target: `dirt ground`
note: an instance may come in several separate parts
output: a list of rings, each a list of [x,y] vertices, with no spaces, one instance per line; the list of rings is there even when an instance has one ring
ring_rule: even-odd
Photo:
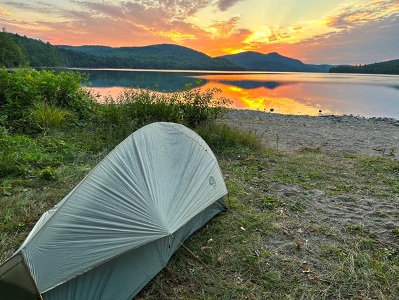
[[[350,229],[362,230],[392,251],[399,251],[398,245],[399,239],[393,236],[392,231],[399,228],[399,196],[394,194],[393,198],[376,197],[354,191],[335,195],[321,189],[304,190],[301,186],[293,184],[283,184],[263,182],[257,182],[256,185],[268,186],[269,193],[287,205],[294,205],[299,203],[307,208],[299,213],[280,208],[280,219],[275,220],[275,226],[281,226],[281,231],[268,238],[268,244],[280,261],[298,259],[296,251],[292,245],[294,240],[303,243],[302,260],[306,262],[315,274],[324,275],[329,267],[320,255],[325,245],[345,243]],[[320,150],[368,156],[385,156],[390,158],[395,162],[399,157],[399,120],[384,118],[373,118],[369,119],[350,116],[298,116],[282,115],[252,111],[231,111],[222,122],[234,127],[254,132],[259,135],[266,146],[285,151],[293,151],[307,148]]]
[[[223,122],[230,125],[255,132],[261,136],[264,144],[270,147],[291,151],[306,147],[320,148],[322,150],[365,155],[382,156],[391,156],[399,159],[399,120],[387,118],[364,118],[349,116],[304,116],[284,115],[245,110],[233,110],[228,113],[226,118]]]

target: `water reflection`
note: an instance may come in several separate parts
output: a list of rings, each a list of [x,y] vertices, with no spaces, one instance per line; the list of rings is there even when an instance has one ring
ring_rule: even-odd
[[[118,70],[109,70],[102,69],[98,70],[79,70],[89,76],[89,80],[92,88],[99,88],[103,90],[118,87],[120,91],[123,88],[132,88],[155,89],[161,91],[176,91],[183,88],[187,84],[197,84],[198,81],[202,81],[197,78],[187,76],[188,74],[173,72],[145,71],[141,72],[128,70],[124,71]]]
[[[399,76],[385,75],[326,74],[308,73],[256,73],[234,72],[217,73],[195,72],[165,72],[155,71],[151,72],[125,71],[84,71],[89,73],[92,89],[103,95],[110,95],[115,98],[125,87],[134,87],[155,89],[156,85],[159,91],[171,92],[182,89],[187,84],[195,85],[197,81],[201,79],[201,88],[205,89],[218,88],[222,90],[222,96],[233,100],[233,108],[261,110],[269,112],[272,110],[277,113],[314,115],[323,114],[350,114],[370,117],[374,116],[399,118]]]
[[[298,97],[298,92],[302,90],[303,91],[301,84],[290,84],[280,85],[277,87],[270,88],[263,86],[250,89],[234,85],[211,81],[205,84],[202,88],[218,88],[222,90],[225,97],[233,101],[233,107],[241,109],[246,109],[259,110],[269,112],[274,112],[286,114],[295,114],[316,115],[320,114],[321,111],[326,114],[337,114],[338,111],[322,105],[319,102],[317,98],[310,97],[308,96]]]

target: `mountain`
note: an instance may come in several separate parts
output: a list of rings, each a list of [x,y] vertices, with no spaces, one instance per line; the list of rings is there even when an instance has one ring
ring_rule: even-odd
[[[4,30],[0,32],[0,67],[10,68],[28,65],[32,67],[70,67],[93,68],[121,68],[144,69],[199,70],[221,70],[275,71],[292,72],[318,72],[349,73],[392,74],[399,74],[399,59],[359,66],[340,66],[305,64],[297,59],[286,57],[274,52],[266,54],[251,51],[230,55],[226,55],[213,58],[203,53],[186,47],[170,44],[162,44],[139,47],[122,47],[116,48],[105,46],[70,46],[66,45],[54,46],[48,43],[15,34],[9,33]]]
[[[64,67],[109,68],[155,69],[208,70],[243,70],[226,59],[220,58],[212,58],[203,53],[182,46],[167,44],[155,45],[143,47],[125,47],[115,48],[104,46],[81,46],[77,47],[69,46],[56,46],[23,36],[2,31],[0,34],[0,67],[16,67],[28,65],[32,67]]]
[[[257,52],[249,51],[236,54],[220,56],[220,58],[224,58],[228,60],[236,65],[246,69],[246,70],[261,71],[271,71],[294,72],[328,72],[332,65],[322,65],[304,64],[299,60],[283,56],[275,52],[264,54]]]
[[[392,74],[399,75],[399,59],[395,59],[397,60],[392,60],[370,64],[360,65],[359,66],[343,65],[332,67],[329,72],[332,73],[352,73],[375,74]]]
[[[190,69],[197,70],[242,70],[242,68],[223,58],[213,58],[203,53],[186,47],[170,44],[159,44],[150,46],[136,47],[120,47],[116,48],[104,46],[73,46],[61,45],[56,47],[68,51],[73,51],[93,55],[102,60],[102,67],[126,68],[147,69],[163,69],[186,70]]]
[[[8,67],[8,68],[24,66],[39,67],[62,67],[66,66],[77,67],[97,67],[101,62],[96,56],[78,52],[57,48],[49,43],[45,43],[39,40],[32,39],[25,36],[21,36],[17,34],[13,34],[2,31],[0,34],[0,67]]]

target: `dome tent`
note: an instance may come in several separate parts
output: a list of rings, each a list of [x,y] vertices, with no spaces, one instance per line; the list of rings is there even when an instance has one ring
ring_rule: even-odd
[[[219,212],[225,209],[223,197],[228,193],[216,159],[209,147],[199,135],[182,125],[171,123],[153,123],[138,130],[123,141],[110,153],[54,208],[44,213],[19,249],[0,268],[0,294],[15,299],[37,299],[41,297],[45,299],[131,299],[163,268],[182,242]]]

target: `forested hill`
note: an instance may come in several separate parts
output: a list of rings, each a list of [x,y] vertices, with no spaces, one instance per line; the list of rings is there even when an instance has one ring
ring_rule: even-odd
[[[332,65],[323,65],[305,64],[299,60],[281,55],[275,52],[270,53],[266,54],[250,51],[229,55],[221,56],[224,58],[241,67],[245,68],[246,70],[263,71],[271,71],[294,72],[328,72],[331,66]]]
[[[222,58],[212,58],[205,54],[186,47],[170,44],[160,44],[140,47],[123,47],[115,48],[104,46],[56,46],[59,48],[68,51],[72,51],[89,55],[94,55],[102,61],[109,67],[119,68],[166,69],[176,69],[215,70],[242,70],[243,68],[239,67],[226,59]]]
[[[219,58],[212,58],[200,52],[188,48],[175,45],[156,45],[144,47],[130,47],[114,48],[102,46],[84,46],[80,47],[64,46],[56,46],[16,34],[13,34],[2,31],[0,34],[0,67],[6,67],[10,68],[24,65],[28,65],[32,67],[80,67],[103,68],[177,69],[212,70],[239,70],[243,69],[225,59]]]
[[[392,60],[388,61],[362,65],[357,66],[345,65],[336,66],[331,68],[329,72],[332,73],[352,73],[375,74],[392,74],[399,75],[399,59],[395,59],[397,60]]]
[[[0,67],[5,67],[9,68],[22,66],[41,67],[65,67],[63,66],[79,67],[87,64],[88,67],[94,67],[100,62],[95,56],[82,53],[64,50],[59,49],[51,44],[29,38],[25,36],[21,36],[17,34],[13,34],[2,31],[0,34]]]

